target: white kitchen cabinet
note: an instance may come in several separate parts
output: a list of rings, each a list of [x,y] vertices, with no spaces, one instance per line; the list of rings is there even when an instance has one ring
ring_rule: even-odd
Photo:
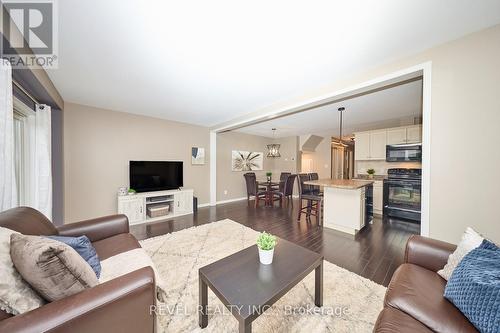
[[[375,181],[373,185],[373,209],[374,214],[381,215],[383,214],[383,182],[381,181]]]
[[[422,138],[422,125],[411,125],[402,127],[383,129],[379,130],[355,133],[355,160],[385,160],[386,156],[386,145],[401,144],[420,143]]]
[[[416,143],[420,143],[422,137],[421,133],[422,133],[422,125],[414,125],[412,126],[403,127],[397,128],[393,128],[387,129],[387,144],[397,144]]]
[[[420,125],[416,125],[414,126],[410,126],[406,128],[406,133],[407,131],[406,138],[406,143],[420,143],[422,140],[422,126]]]
[[[357,188],[357,189],[338,188],[334,186],[324,186],[323,214],[323,226],[329,228],[353,235],[354,235],[365,226],[366,220],[365,211],[366,213],[366,187]]]
[[[356,133],[355,136],[355,160],[369,160],[370,158],[370,133],[368,132],[364,132],[360,133]]]
[[[140,197],[136,197],[132,196],[133,197],[124,197],[123,200],[119,200],[118,205],[118,212],[126,215],[130,223],[136,223],[145,219],[144,198]]]
[[[355,160],[385,160],[386,150],[386,137],[387,135],[386,130],[376,130],[378,131],[361,132],[355,133]]]
[[[405,144],[407,140],[407,131],[406,127],[401,128],[387,129],[387,143],[388,145],[399,144]]]
[[[387,130],[382,130],[378,131],[370,131],[370,149],[369,160],[385,160],[386,158]]]

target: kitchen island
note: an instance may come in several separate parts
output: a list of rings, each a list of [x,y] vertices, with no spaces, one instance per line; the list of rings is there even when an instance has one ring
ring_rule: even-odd
[[[369,211],[373,206],[372,197],[372,188],[374,181],[368,180],[327,179],[304,181],[304,185],[320,186],[323,190],[324,195],[323,204],[323,226],[353,235],[354,235],[366,225],[370,221],[371,217]]]

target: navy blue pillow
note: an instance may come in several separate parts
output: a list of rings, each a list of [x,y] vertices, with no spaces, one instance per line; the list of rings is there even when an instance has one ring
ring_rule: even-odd
[[[500,248],[487,240],[484,240],[480,246],[468,253],[454,270],[446,286],[444,296],[454,304],[470,321],[481,333],[496,333],[500,332]]]
[[[89,264],[96,274],[97,278],[100,278],[101,268],[100,261],[95,249],[87,236],[72,237],[60,236],[46,236],[46,237],[66,244],[73,248],[85,261]]]

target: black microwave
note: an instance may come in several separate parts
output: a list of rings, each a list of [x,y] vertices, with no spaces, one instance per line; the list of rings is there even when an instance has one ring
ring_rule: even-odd
[[[421,162],[422,158],[422,146],[420,142],[416,144],[409,144],[387,145],[386,148],[386,162]]]

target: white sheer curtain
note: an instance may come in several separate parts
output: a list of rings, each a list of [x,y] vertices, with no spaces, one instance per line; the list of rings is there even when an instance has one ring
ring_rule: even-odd
[[[50,106],[44,105],[36,105],[35,116],[29,120],[31,129],[34,135],[31,135],[32,139],[29,145],[30,156],[29,199],[29,205],[43,213],[49,220],[52,220],[52,177],[51,154],[51,110]]]
[[[0,212],[11,208],[17,206],[17,195],[16,188],[14,163],[13,108],[12,81],[12,72],[10,64],[8,61],[1,59],[0,62]]]

